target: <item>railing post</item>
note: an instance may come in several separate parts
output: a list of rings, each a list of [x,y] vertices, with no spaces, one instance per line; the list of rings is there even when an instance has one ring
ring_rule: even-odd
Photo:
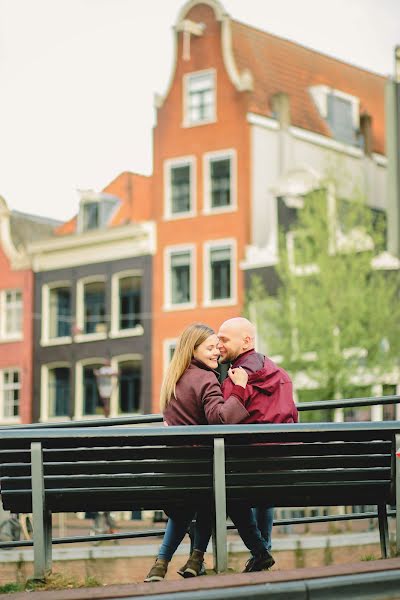
[[[31,442],[31,468],[32,496],[33,530],[34,568],[34,579],[44,579],[51,570],[52,566],[52,539],[51,512],[46,508],[43,465],[43,457],[42,446],[40,442]]]
[[[400,552],[400,457],[398,454],[395,461],[396,497],[396,549],[398,555]],[[398,452],[400,449],[400,434],[396,434],[395,439],[395,452]]]
[[[218,573],[227,571],[227,539],[226,516],[226,491],[225,468],[225,450],[223,438],[216,438],[214,441],[214,466],[213,475],[214,491],[215,513],[215,528],[213,534],[214,570]]]
[[[384,559],[388,558],[389,540],[387,514],[386,503],[382,504],[378,504],[377,509],[378,507],[378,517],[380,538],[381,554],[382,558]]]

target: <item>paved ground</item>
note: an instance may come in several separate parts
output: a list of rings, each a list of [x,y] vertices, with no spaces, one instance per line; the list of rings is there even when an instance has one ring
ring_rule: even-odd
[[[84,588],[56,591],[40,591],[32,592],[33,600],[100,600],[129,597],[140,597],[158,594],[178,594],[179,592],[223,588],[270,583],[275,583],[328,577],[396,571],[400,569],[400,558],[383,560],[343,564],[326,567],[297,569],[282,572],[278,571],[271,571],[247,574],[229,574],[208,576],[176,581],[166,581],[155,583],[143,584],[110,585],[97,588]],[[26,592],[11,594],[10,600],[26,600]]]

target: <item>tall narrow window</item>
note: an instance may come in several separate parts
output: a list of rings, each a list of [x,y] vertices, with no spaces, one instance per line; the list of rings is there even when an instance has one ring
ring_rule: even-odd
[[[99,228],[100,219],[99,218],[100,211],[100,207],[98,202],[92,202],[84,204],[83,209],[83,230],[85,231]]]
[[[225,207],[231,204],[231,158],[222,158],[220,159],[212,159],[210,162],[211,204],[211,208]]]
[[[352,103],[348,100],[340,97],[334,94],[329,94],[327,98],[327,121],[335,139],[344,143],[351,144],[355,144],[356,139],[352,113],[353,109]]]
[[[171,290],[170,295],[172,304],[183,304],[191,302],[191,251],[172,252],[170,258],[170,270]]]
[[[106,325],[105,316],[106,312],[105,301],[105,286],[104,282],[94,282],[88,283],[84,286],[84,334],[97,333],[104,333],[106,330]]]
[[[58,288],[52,288],[50,291],[49,303],[50,301],[49,312],[49,338],[65,337],[71,335],[71,289],[68,287],[60,287]]]
[[[119,329],[122,330],[133,328],[141,324],[141,275],[137,276],[133,276],[121,277],[119,280]]]
[[[99,369],[102,365],[98,364],[91,364],[83,367],[83,415],[103,415],[103,405],[97,389],[96,378],[94,372],[95,369]]]
[[[2,374],[2,404],[3,408],[1,416],[6,419],[11,419],[19,416],[21,384],[21,375],[19,369],[5,369]]]
[[[119,413],[133,413],[142,412],[141,401],[142,377],[142,364],[140,360],[136,359],[137,360],[130,360],[119,363]]]
[[[5,338],[11,338],[20,336],[22,333],[22,292],[19,290],[7,290],[3,292],[3,308],[2,313],[0,316],[1,322],[1,336]]]
[[[48,400],[49,404],[48,409],[48,413],[49,417],[61,417],[68,416],[69,412],[70,386],[70,367],[57,367],[49,370],[48,379]]]
[[[211,300],[227,299],[231,297],[231,249],[228,245],[224,247],[212,248],[210,251],[210,265],[211,287]]]
[[[215,94],[215,75],[213,71],[207,71],[186,75],[185,80],[185,124],[192,125],[206,123],[215,120],[216,109]]]

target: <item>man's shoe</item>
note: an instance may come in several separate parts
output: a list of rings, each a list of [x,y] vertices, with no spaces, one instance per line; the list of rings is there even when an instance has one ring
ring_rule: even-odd
[[[275,563],[273,556],[267,550],[261,554],[251,557],[247,562],[245,566],[244,572],[256,572],[266,570],[271,568]]]
[[[165,577],[168,567],[168,560],[164,559],[157,559],[149,572],[147,576],[144,580],[144,582],[151,582],[162,581]]]
[[[203,557],[204,557],[204,553],[200,551],[195,549],[193,551],[185,565],[177,571],[182,577],[187,578],[198,576],[206,574]]]

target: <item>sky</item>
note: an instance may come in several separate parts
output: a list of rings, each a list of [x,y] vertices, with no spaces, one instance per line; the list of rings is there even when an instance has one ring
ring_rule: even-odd
[[[173,47],[172,29],[184,0],[0,0],[0,192],[11,209],[61,220],[67,220],[78,211],[79,190],[93,189],[98,192],[124,170],[150,175],[152,168],[152,128],[155,122],[154,95],[165,91],[172,67]],[[236,0],[221,0],[225,10],[235,19],[384,75],[394,73],[394,47],[400,44],[400,0]]]

